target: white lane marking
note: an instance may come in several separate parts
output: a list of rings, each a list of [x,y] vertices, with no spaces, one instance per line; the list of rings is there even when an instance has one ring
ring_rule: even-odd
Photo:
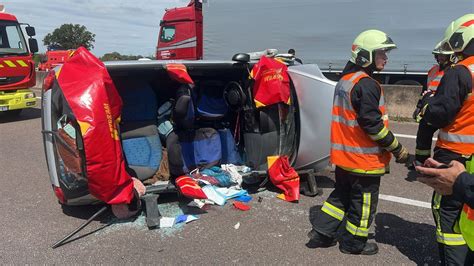
[[[414,135],[398,134],[394,134],[395,137],[399,138],[403,138],[416,139],[416,136]],[[437,138],[433,138],[433,141],[437,141]]]
[[[431,203],[427,202],[420,201],[416,200],[409,199],[401,197],[393,196],[389,195],[379,194],[379,198],[383,200],[399,203],[408,205],[426,208],[431,209]]]

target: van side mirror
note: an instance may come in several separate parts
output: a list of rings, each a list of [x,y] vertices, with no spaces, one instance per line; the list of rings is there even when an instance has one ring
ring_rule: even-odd
[[[37,40],[33,38],[29,38],[28,40],[29,48],[31,53],[35,53],[38,52],[39,48],[38,50],[38,45]]]
[[[35,28],[31,26],[29,26],[25,27],[25,28],[27,35],[31,37],[36,35],[35,30]]]
[[[246,63],[250,62],[250,55],[245,53],[237,53],[239,54],[235,54],[232,58],[232,61],[234,61],[242,63]]]

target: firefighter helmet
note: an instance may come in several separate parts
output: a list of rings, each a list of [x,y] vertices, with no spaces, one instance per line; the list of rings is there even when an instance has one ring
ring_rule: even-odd
[[[377,50],[384,50],[388,51],[396,48],[395,44],[389,36],[385,33],[381,31],[372,29],[373,30],[367,30],[359,34],[355,39],[352,45],[352,55],[350,61],[354,63],[363,67],[367,67],[373,63],[374,59],[374,52]]]
[[[450,23],[446,29],[444,35],[444,40],[449,41],[449,40],[456,30],[463,24],[471,20],[474,20],[474,13],[468,13],[458,18]]]
[[[466,22],[460,25],[460,27],[453,33],[449,39],[449,44],[452,49],[455,53],[459,53],[463,52],[466,47],[474,40],[474,19]]]

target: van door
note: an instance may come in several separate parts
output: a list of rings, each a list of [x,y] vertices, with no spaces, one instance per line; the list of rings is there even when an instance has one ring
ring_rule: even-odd
[[[303,65],[297,65],[289,67],[288,72],[295,89],[296,97],[297,114],[299,118],[299,123],[297,123],[297,129],[298,147],[296,160],[293,166],[297,169],[310,169],[321,170],[328,166],[330,149],[330,125],[334,91],[336,83],[325,78],[317,65],[313,64],[305,64]]]

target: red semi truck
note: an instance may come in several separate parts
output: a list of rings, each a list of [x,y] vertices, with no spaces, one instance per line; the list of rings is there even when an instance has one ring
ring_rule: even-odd
[[[23,23],[20,24],[14,15],[6,13],[3,5],[0,5],[0,113],[4,113],[16,115],[20,113],[22,109],[36,106],[36,97],[34,92],[30,88],[34,86],[36,82],[35,65],[32,58],[33,53],[38,52],[38,45],[36,39],[32,38],[35,34],[35,29],[27,24]],[[25,28],[26,32],[29,37],[27,45],[20,25],[27,25]]]
[[[376,3],[355,0],[341,1],[324,0],[320,1],[308,0],[238,0],[191,0],[187,6],[167,9],[161,21],[156,54],[156,59],[198,59],[216,60],[229,59],[236,53],[261,51],[270,48],[276,48],[281,53],[286,53],[288,49],[295,48],[297,56],[307,63],[317,63],[327,78],[336,80],[350,56],[350,45],[357,34],[366,29],[377,28],[387,32],[397,44],[399,49],[392,52],[389,62],[384,71],[376,74],[380,82],[388,84],[403,84],[408,85],[425,84],[427,71],[435,62],[431,52],[436,43],[441,39],[446,25],[466,10],[472,10],[472,0],[451,1],[449,9],[442,5],[426,5],[426,3],[408,0],[383,0]],[[443,14],[442,18],[431,14]]]

